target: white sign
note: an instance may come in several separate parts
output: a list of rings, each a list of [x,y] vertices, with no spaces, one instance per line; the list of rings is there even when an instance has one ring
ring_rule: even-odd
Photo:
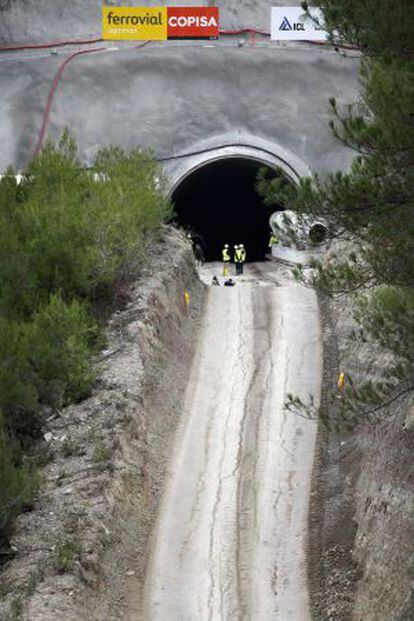
[[[271,40],[301,40],[324,41],[327,39],[328,33],[314,23],[306,14],[301,7],[273,7],[271,10]],[[310,8],[311,15],[316,18],[319,23],[323,24],[323,14],[321,10],[316,8]]]

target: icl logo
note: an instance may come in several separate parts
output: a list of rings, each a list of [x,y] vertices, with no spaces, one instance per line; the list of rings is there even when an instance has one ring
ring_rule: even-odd
[[[303,23],[298,23],[300,22],[293,23],[293,27],[292,25],[289,21],[287,17],[284,17],[284,18],[279,28],[279,30],[284,31],[305,31],[305,27]]]

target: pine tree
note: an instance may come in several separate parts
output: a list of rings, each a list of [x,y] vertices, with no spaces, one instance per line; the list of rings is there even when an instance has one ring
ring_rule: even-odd
[[[351,0],[344,2],[321,0],[313,3],[322,9],[331,40],[334,45],[351,45],[360,51],[362,92],[359,100],[345,110],[331,98],[332,116],[331,127],[338,139],[355,151],[355,158],[349,173],[338,172],[323,178],[317,175],[302,180],[297,188],[292,188],[280,174],[270,178],[262,172],[257,186],[268,204],[282,199],[286,207],[294,210],[303,217],[323,218],[327,222],[330,238],[342,242],[341,253],[327,265],[316,263],[311,284],[331,295],[351,294],[355,296],[355,316],[364,331],[392,355],[392,361],[382,380],[355,387],[342,404],[342,419],[347,421],[372,415],[414,389],[414,217],[414,37],[414,4],[409,0]],[[302,404],[291,397],[291,407],[300,408]]]

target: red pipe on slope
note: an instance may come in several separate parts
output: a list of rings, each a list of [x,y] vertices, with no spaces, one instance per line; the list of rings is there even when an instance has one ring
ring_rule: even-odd
[[[56,91],[65,68],[72,60],[79,56],[108,49],[106,48],[94,48],[92,49],[79,51],[74,53],[69,56],[62,62],[57,71],[53,80],[48,96],[45,109],[43,115],[42,124],[36,146],[33,155],[33,157],[37,156],[42,148],[48,125],[51,107],[53,102],[54,95]]]

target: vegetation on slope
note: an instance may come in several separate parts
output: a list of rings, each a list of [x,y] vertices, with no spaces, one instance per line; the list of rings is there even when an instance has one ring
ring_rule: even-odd
[[[414,41],[412,35],[414,24],[414,4],[406,0],[355,0],[339,3],[335,0],[321,0],[316,3],[323,11],[332,41],[354,45],[362,51],[361,73],[362,93],[359,101],[352,106],[343,108],[332,98],[331,103],[333,113],[332,128],[337,137],[357,153],[351,169],[347,174],[339,172],[323,179],[317,176],[302,180],[297,190],[286,184],[280,176],[269,178],[263,170],[258,182],[259,191],[270,205],[283,199],[286,206],[301,215],[322,218],[328,223],[331,238],[349,242],[345,249],[328,263],[317,264],[311,283],[330,295],[354,294],[356,299],[356,317],[362,328],[360,336],[365,339],[368,334],[390,353],[394,362],[385,370],[382,381],[368,381],[349,390],[340,404],[342,421],[352,425],[355,421],[372,417],[399,398],[413,391],[414,365],[414,192]],[[326,412],[316,412],[309,408],[307,414],[322,416],[327,424],[331,423]],[[303,404],[292,397],[291,407],[301,409]]]
[[[9,169],[0,181],[0,488],[0,550],[7,551],[7,543],[14,516],[25,506],[29,506],[36,478],[26,464],[25,450],[42,429],[42,417],[46,407],[57,409],[87,396],[95,380],[91,358],[102,343],[98,321],[93,311],[101,300],[110,300],[114,290],[143,252],[146,240],[170,213],[170,203],[166,197],[163,178],[151,153],[137,150],[127,154],[117,147],[104,148],[98,153],[91,170],[81,165],[74,140],[66,131],[59,144],[48,142],[43,151],[29,166],[18,183],[14,170]]]

